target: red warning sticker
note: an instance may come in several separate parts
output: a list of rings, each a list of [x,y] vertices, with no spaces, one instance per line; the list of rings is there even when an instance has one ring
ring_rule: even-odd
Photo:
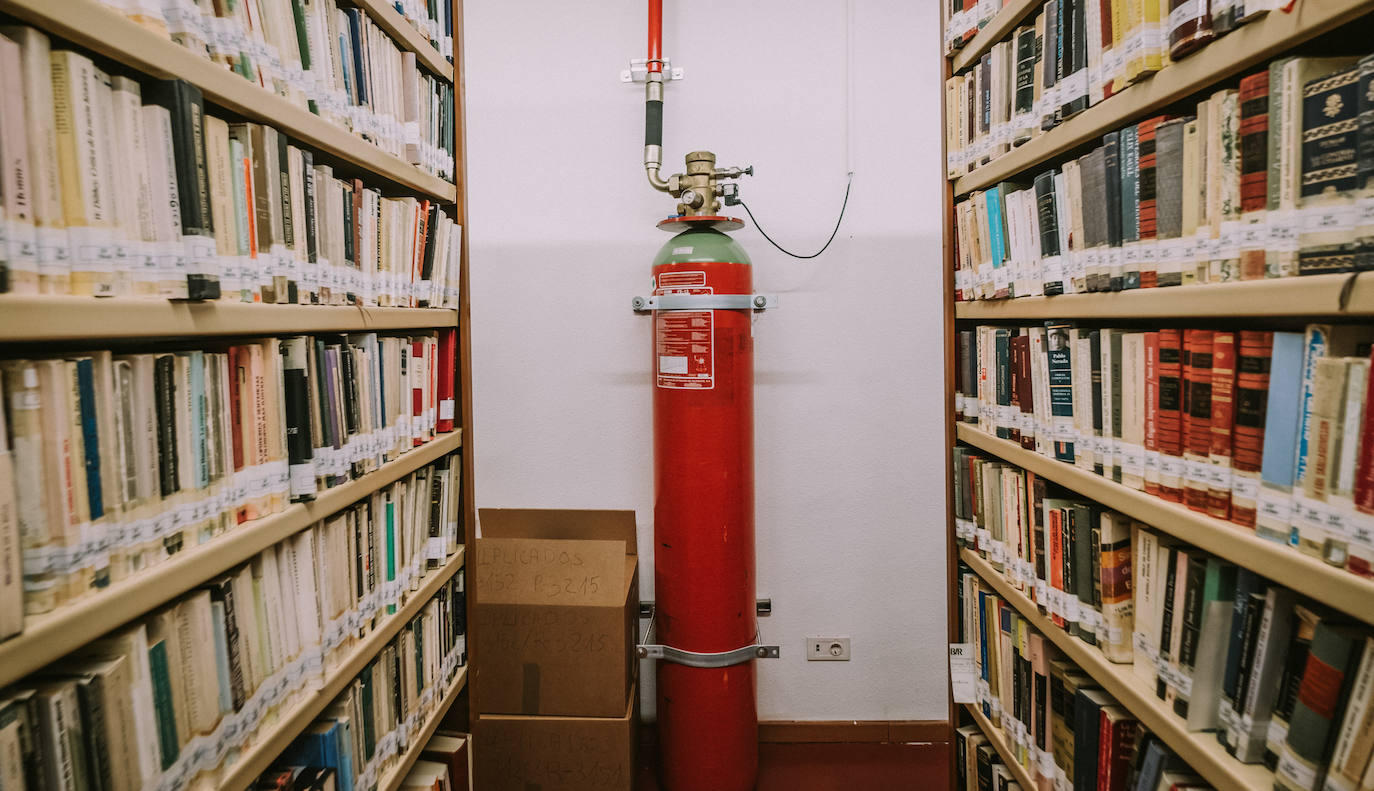
[[[656,333],[657,387],[673,389],[713,389],[714,356],[713,337],[713,311],[660,311],[655,316]]]

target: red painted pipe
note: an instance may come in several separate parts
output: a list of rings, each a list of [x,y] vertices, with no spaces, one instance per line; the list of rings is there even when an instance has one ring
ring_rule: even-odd
[[[648,0],[648,62],[647,67],[649,72],[662,72],[662,0]]]

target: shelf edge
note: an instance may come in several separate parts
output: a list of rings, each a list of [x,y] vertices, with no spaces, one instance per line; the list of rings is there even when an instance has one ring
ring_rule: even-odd
[[[106,591],[85,597],[34,619],[24,631],[0,644],[0,687],[7,685],[134,620],[237,565],[376,490],[462,446],[461,428],[408,452],[359,479],[323,492],[316,501],[291,505],[283,512],[237,527],[204,544],[187,550],[184,557],[174,558],[109,587]]]
[[[430,575],[397,612],[387,617],[383,625],[368,634],[342,662],[330,672],[319,688],[310,692],[290,710],[282,715],[263,737],[247,747],[235,762],[226,767],[216,787],[225,791],[238,791],[251,786],[253,782],[290,744],[357,676],[364,666],[375,657],[434,596],[442,585],[454,576],[464,566],[465,552],[461,549],[434,574]]]
[[[1035,604],[1005,582],[1000,574],[975,553],[967,549],[959,551],[961,559],[1064,654],[1094,679],[1149,730],[1161,739],[1195,771],[1220,791],[1252,791],[1271,787],[1273,775],[1260,764],[1243,764],[1227,754],[1211,733],[1191,734],[1172,711],[1161,710],[1162,702],[1156,703],[1152,692],[1140,688],[1133,678],[1127,678],[1120,669],[1128,666],[1111,664],[1094,648],[1083,643],[1055,625],[1039,612]]]
[[[1296,591],[1367,622],[1374,622],[1374,582],[1304,555],[1296,550],[1258,537],[1249,529],[1194,512],[1184,507],[1129,488],[1023,448],[1011,442],[990,436],[965,423],[955,429],[958,439],[1081,494],[1086,497],[1227,560],[1246,567]]]

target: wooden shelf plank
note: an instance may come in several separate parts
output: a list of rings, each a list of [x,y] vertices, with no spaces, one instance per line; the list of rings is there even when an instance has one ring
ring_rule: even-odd
[[[1043,7],[1045,0],[1010,0],[970,42],[951,56],[951,73],[958,73],[976,61],[995,44],[1006,38],[1016,26],[1029,15]]]
[[[338,306],[282,305],[217,301],[192,302],[131,298],[104,298],[65,296],[35,296],[0,294],[0,342],[99,341],[134,338],[269,335],[295,333],[373,331],[456,327],[457,310],[442,308],[399,308]]]
[[[324,491],[313,502],[294,504],[282,512],[238,526],[207,543],[188,549],[149,569],[46,614],[26,617],[24,632],[0,644],[0,688],[15,681],[53,661],[151,611],[191,589],[244,562],[266,549],[380,488],[462,446],[461,428],[408,452],[359,479]]]
[[[1250,69],[1303,41],[1330,30],[1374,10],[1374,0],[1301,0],[1292,13],[1273,12],[1216,40],[1196,52],[1102,102],[954,182],[955,197],[993,185],[1126,124],[1150,112],[1187,97],[1230,76]]]
[[[412,593],[406,603],[359,643],[338,666],[328,671],[321,686],[307,695],[242,752],[238,760],[226,768],[218,781],[218,788],[229,791],[251,788],[257,777],[270,766],[301,732],[305,730],[353,681],[361,670],[409,623],[434,596],[442,585],[463,567],[464,553],[460,550],[440,569],[426,577],[419,590]],[[450,687],[450,691],[465,681],[467,668],[460,669]]]
[[[977,705],[971,704],[961,704],[970,713],[980,729],[1002,758],[1002,760],[1020,786],[1023,791],[1034,791],[1039,787],[1027,768],[1018,762],[1010,744],[1006,740],[1002,730],[994,726]]]
[[[412,739],[400,761],[385,773],[378,781],[376,791],[397,791],[452,705],[456,700],[466,681],[467,668],[463,667],[455,677],[438,705],[420,731]]]
[[[179,77],[199,87],[207,100],[252,120],[272,125],[291,138],[368,170],[395,184],[446,203],[454,203],[457,193],[455,185],[432,175],[272,93],[219,65],[151,32],[95,0],[0,0],[0,10],[116,61],[159,78]]]
[[[996,300],[981,300],[955,303],[955,319],[985,319],[989,320],[1093,318],[1104,319],[1206,318],[1233,317],[1374,316],[1374,279],[1356,278],[1345,310],[1340,308],[1340,294],[1351,274],[1328,274],[1311,276],[1101,293],[1092,293]]]
[[[1374,623],[1374,582],[1301,553],[1290,547],[1260,538],[1252,530],[1195,512],[1185,507],[1118,484],[1092,473],[1022,448],[1016,443],[990,436],[967,424],[957,425],[958,439],[1066,487],[1086,497],[1190,543],[1203,550],[1248,568],[1274,581],[1364,621]]]
[[[1135,676],[1129,665],[1109,663],[1096,647],[1089,646],[1053,624],[1028,598],[1006,582],[1001,574],[974,552],[963,549],[961,559],[968,565],[1069,658],[1102,686],[1104,690],[1131,712],[1144,726],[1161,739],[1192,768],[1219,791],[1257,791],[1271,788],[1274,776],[1262,765],[1241,763],[1225,751],[1212,733],[1189,733],[1184,722]]]
[[[374,22],[390,35],[397,45],[414,53],[418,62],[448,83],[453,83],[453,67],[440,52],[426,37],[387,0],[350,0],[355,4],[367,12]]]

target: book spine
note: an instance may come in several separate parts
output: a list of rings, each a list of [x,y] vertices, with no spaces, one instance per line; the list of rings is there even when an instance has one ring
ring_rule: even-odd
[[[1230,518],[1230,494],[1232,486],[1233,422],[1235,414],[1235,400],[1237,350],[1235,332],[1217,331],[1214,335],[1211,376],[1210,459],[1210,470],[1207,512],[1212,516],[1224,520]]]
[[[1054,433],[1054,447],[1056,460],[1074,463],[1072,362],[1069,344],[1070,324],[1047,324],[1048,347],[1047,352],[1050,386],[1049,390]]]
[[[1231,507],[1230,520],[1237,524],[1251,528],[1255,527],[1264,442],[1264,434],[1273,338],[1273,332],[1243,330],[1237,334],[1237,360],[1235,386],[1235,414],[1233,436]]]
[[[1145,356],[1144,435],[1145,459],[1144,490],[1148,495],[1161,496],[1159,432],[1158,427],[1160,410],[1159,345],[1160,332],[1145,332],[1144,352]]]
[[[1184,484],[1183,445],[1183,396],[1184,392],[1182,342],[1182,330],[1166,328],[1159,330],[1159,411],[1157,422],[1157,444],[1160,454],[1160,494],[1163,499],[1173,502],[1182,502]]]
[[[1358,181],[1358,101],[1359,69],[1351,68],[1307,83],[1303,90],[1303,116],[1301,201],[1304,208],[1331,207],[1350,204]],[[1355,267],[1354,230],[1342,222],[1334,226],[1312,231],[1305,227],[1299,238],[1299,275],[1353,271]]]
[[[1183,372],[1185,382],[1183,412],[1184,455],[1186,468],[1184,495],[1184,502],[1190,509],[1205,512],[1207,508],[1211,443],[1210,425],[1212,388],[1211,373],[1213,362],[1213,332],[1205,330],[1185,330]]]

